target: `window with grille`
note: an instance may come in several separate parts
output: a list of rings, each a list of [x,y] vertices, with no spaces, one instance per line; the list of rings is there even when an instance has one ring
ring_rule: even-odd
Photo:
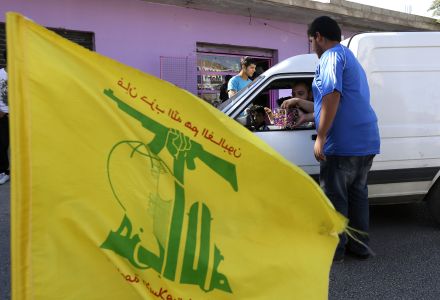
[[[94,39],[94,32],[79,31],[71,30],[60,28],[47,28],[66,38],[90,50],[95,50]],[[3,53],[6,48],[6,36],[5,23],[0,23],[0,68],[2,68],[6,65],[3,57]]]

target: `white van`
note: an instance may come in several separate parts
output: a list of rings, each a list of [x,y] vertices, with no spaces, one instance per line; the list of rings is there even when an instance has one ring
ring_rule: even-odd
[[[370,203],[377,204],[410,203],[427,200],[434,217],[440,222],[440,39],[440,32],[406,32],[404,33],[367,33],[356,35],[341,43],[353,51],[366,72],[371,92],[371,103],[378,117],[381,140],[381,154],[376,156],[368,179]],[[318,61],[316,54],[307,54],[289,58],[272,67],[257,78],[246,88],[224,103],[221,108],[224,113],[248,126],[248,118],[244,117],[247,108],[255,104],[276,108],[276,98],[290,95],[293,82],[300,80],[311,84]],[[310,126],[291,130],[279,129],[269,126],[269,130],[254,132],[290,161],[300,167],[317,180],[319,175],[319,164],[314,158],[313,147],[316,136],[315,128]]]

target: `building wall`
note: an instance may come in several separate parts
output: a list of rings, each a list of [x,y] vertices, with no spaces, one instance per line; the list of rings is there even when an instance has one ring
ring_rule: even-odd
[[[160,56],[195,56],[196,42],[223,44],[274,49],[278,51],[279,60],[298,54],[308,53],[309,49],[306,33],[306,25],[263,20],[239,16],[228,15],[164,5],[154,4],[138,0],[62,0],[3,0],[0,9],[0,21],[5,22],[5,12],[10,11],[18,12],[45,26],[52,27],[60,27],[68,29],[95,32],[95,51],[156,76],[160,76]]]

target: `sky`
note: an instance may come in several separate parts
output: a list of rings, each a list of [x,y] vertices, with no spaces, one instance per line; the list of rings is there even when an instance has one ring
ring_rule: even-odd
[[[432,17],[432,12],[427,12],[433,1],[431,0],[386,0],[388,1],[382,0],[348,0],[350,1],[373,6],[404,12],[412,13],[413,14],[425,16]]]
[[[432,17],[432,12],[427,11],[432,4],[433,0],[349,0],[347,1],[356,2],[362,4],[374,6],[392,10],[411,13],[416,15],[420,15],[430,17]],[[329,0],[317,0],[323,2],[329,2]]]

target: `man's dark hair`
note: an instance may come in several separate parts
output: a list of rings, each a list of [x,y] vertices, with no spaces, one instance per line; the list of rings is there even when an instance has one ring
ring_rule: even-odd
[[[232,75],[226,75],[225,78],[225,82],[228,82],[232,77]]]
[[[310,91],[310,84],[311,86],[310,82],[308,82],[305,80],[300,79],[295,81],[294,81],[292,85],[292,88],[296,86],[301,84],[305,85],[308,91]]]
[[[256,65],[256,64],[255,60],[247,56],[243,57],[242,56],[240,63],[242,67],[243,65],[247,68],[248,67],[252,64]]]
[[[266,113],[263,106],[257,105],[253,105],[250,109],[250,113],[253,114],[258,114],[265,115]]]
[[[336,21],[331,18],[327,16],[322,16],[317,18],[309,25],[307,33],[309,37],[316,37],[316,33],[319,32],[321,36],[322,36],[332,41],[336,41],[341,42],[341,30],[339,26]]]

